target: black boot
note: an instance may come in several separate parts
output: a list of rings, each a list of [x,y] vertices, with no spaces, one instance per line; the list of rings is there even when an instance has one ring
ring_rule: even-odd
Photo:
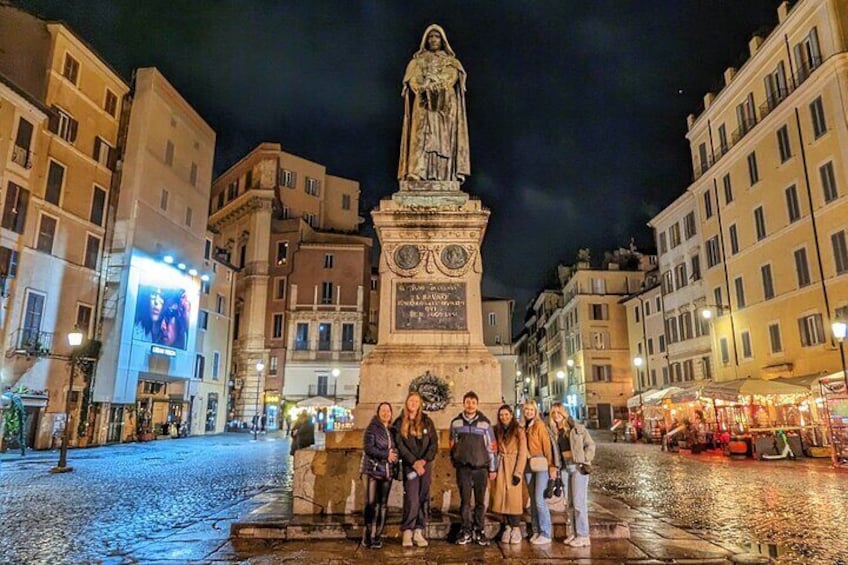
[[[371,547],[375,549],[379,549],[383,547],[382,536],[386,522],[388,510],[387,505],[381,505],[383,504],[377,506],[376,511],[376,522],[375,531],[372,542]]]
[[[364,531],[362,545],[367,548],[373,547],[373,539],[372,534],[374,526],[375,512],[374,507],[367,505],[364,511]]]

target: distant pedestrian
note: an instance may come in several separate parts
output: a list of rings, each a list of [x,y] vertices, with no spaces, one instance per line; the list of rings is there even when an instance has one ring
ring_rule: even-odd
[[[585,547],[590,545],[587,496],[589,476],[595,453],[595,443],[584,426],[574,421],[561,403],[555,403],[552,408],[551,422],[557,434],[560,449],[563,453],[563,468],[567,472],[568,482],[570,522],[573,526],[574,532],[565,538],[564,543],[573,547]]]
[[[450,448],[451,458],[456,470],[461,503],[462,528],[456,542],[463,545],[473,541],[483,546],[488,545],[489,541],[485,533],[485,494],[488,480],[495,480],[497,467],[496,444],[492,427],[488,419],[477,410],[479,399],[476,393],[469,391],[463,397],[463,411],[450,422]],[[472,494],[474,501],[473,510],[471,504]]]
[[[266,430],[266,426],[267,418],[266,414],[262,413],[260,420],[260,431],[264,433]]]
[[[504,528],[501,538],[501,543],[520,544],[522,539],[520,523],[524,510],[525,500],[524,472],[527,462],[527,449],[526,436],[520,428],[509,405],[505,404],[498,409],[498,421],[495,427],[495,435],[497,442],[497,475],[491,487],[491,510],[503,516]]]
[[[533,534],[530,539],[530,543],[536,545],[550,544],[552,539],[552,525],[550,513],[544,494],[550,480],[556,476],[557,470],[550,434],[534,400],[527,400],[523,406],[524,426],[524,432],[526,436],[528,455],[528,466],[525,472],[525,479],[527,483],[530,497],[531,523]]]
[[[377,412],[366,429],[363,438],[363,454],[360,472],[363,482],[365,496],[364,515],[364,532],[363,545],[369,548],[378,549],[382,548],[382,537],[388,510],[388,499],[399,457],[390,426],[392,422],[392,406],[387,402],[382,402],[378,406]]]
[[[423,411],[421,397],[417,392],[411,392],[407,397],[402,414],[398,417],[393,426],[398,449],[402,462],[402,472],[404,492],[402,521],[400,528],[402,532],[402,546],[409,547],[416,545],[423,548],[429,544],[424,535],[426,524],[433,464],[438,450],[438,435],[433,422]]]

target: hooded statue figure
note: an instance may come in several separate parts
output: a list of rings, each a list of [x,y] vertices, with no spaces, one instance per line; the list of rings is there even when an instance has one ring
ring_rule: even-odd
[[[465,104],[466,73],[449,44],[444,29],[433,23],[424,32],[419,49],[408,65],[403,79],[404,117],[400,152],[398,178],[404,180],[464,181],[470,174],[469,146]]]

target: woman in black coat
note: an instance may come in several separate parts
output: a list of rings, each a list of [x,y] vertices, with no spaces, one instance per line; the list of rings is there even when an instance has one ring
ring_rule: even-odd
[[[361,473],[365,495],[364,517],[365,521],[363,544],[367,547],[377,549],[382,547],[382,536],[388,510],[388,499],[398,459],[398,453],[390,426],[393,414],[390,403],[384,402],[378,405],[377,412],[366,429],[363,437],[364,449]]]
[[[401,457],[404,489],[402,528],[402,546],[409,547],[415,545],[422,547],[427,546],[428,542],[423,534],[426,527],[427,508],[432,477],[432,465],[438,450],[438,437],[433,421],[423,412],[421,396],[417,393],[413,392],[408,395],[403,412],[394,423],[393,427],[398,448]]]

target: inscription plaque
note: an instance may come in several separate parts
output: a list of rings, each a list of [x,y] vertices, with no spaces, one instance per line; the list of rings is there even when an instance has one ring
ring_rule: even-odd
[[[419,282],[417,283],[398,283],[396,287],[395,318],[395,330],[467,330],[466,283]]]

